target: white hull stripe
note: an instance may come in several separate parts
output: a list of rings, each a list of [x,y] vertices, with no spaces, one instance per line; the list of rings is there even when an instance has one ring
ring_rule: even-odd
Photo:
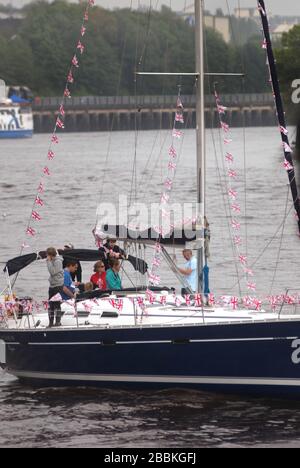
[[[261,342],[290,340],[294,340],[299,337],[280,337],[276,338],[272,337],[266,337],[264,338],[248,338],[226,339],[219,339],[189,340],[187,339],[189,343],[215,343],[248,342]],[[48,342],[46,343],[32,342],[27,344],[33,346],[91,346],[104,345],[100,342]],[[116,341],[115,344],[118,345],[125,345],[148,344],[173,344],[174,341],[170,340],[159,340],[157,341]],[[6,343],[8,344],[17,345],[21,343]],[[181,339],[174,340],[180,342]]]
[[[300,379],[258,378],[244,378],[222,377],[203,377],[181,376],[157,376],[135,375],[108,375],[74,374],[52,373],[36,372],[16,371],[8,369],[8,372],[20,378],[48,380],[69,381],[102,382],[155,383],[176,384],[215,385],[227,385],[260,386],[283,386],[300,387]]]

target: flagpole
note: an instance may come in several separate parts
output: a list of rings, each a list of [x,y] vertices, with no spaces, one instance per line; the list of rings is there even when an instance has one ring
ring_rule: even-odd
[[[197,200],[200,211],[198,216],[197,235],[199,241],[201,241],[201,245],[198,249],[198,293],[204,293],[204,285],[203,270],[205,263],[204,238],[205,195],[205,173],[206,169],[205,152],[205,120],[204,87],[204,0],[195,0],[195,39],[196,61],[196,72],[198,76],[196,90],[196,113],[197,123],[196,127],[197,141]]]

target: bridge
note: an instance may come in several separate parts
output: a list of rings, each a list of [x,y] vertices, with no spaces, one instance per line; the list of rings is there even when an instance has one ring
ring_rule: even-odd
[[[108,97],[96,96],[74,97],[67,99],[65,107],[65,123],[66,131],[71,132],[103,131],[120,130],[133,130],[137,128],[142,130],[169,129],[173,124],[174,114],[177,98],[176,96],[154,96],[128,96]],[[222,102],[224,106],[228,107],[227,120],[232,127],[253,126],[271,126],[277,123],[273,95],[269,94],[228,94],[222,96]],[[48,97],[35,100],[33,107],[35,129],[35,133],[52,132],[62,98],[54,97]],[[196,97],[192,95],[182,96],[185,109],[185,120],[188,128],[195,128],[196,122]],[[206,96],[205,103],[206,124],[209,128],[218,126],[218,114],[216,110],[214,96]]]

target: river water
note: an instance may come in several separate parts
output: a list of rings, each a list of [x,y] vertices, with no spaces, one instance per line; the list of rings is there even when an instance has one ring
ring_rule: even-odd
[[[300,445],[300,405],[293,403],[219,396],[186,391],[134,392],[76,389],[32,389],[22,386],[15,380],[2,375],[0,379],[0,446],[38,446],[167,447]],[[65,134],[56,149],[57,156],[49,165],[51,172],[44,197],[45,205],[40,211],[43,219],[38,226],[39,233],[31,249],[43,249],[51,245],[61,247],[67,242],[73,242],[77,248],[95,248],[91,232],[95,224],[98,202],[115,202],[120,194],[129,194],[133,179],[138,201],[148,202],[158,201],[162,188],[161,181],[166,171],[170,138],[169,132],[140,132],[137,139],[134,132],[116,133],[110,135],[105,133]],[[289,288],[295,292],[299,287],[299,257],[300,245],[285,171],[282,167],[282,154],[279,134],[276,128],[249,128],[244,135],[243,129],[233,129],[232,134],[233,142],[230,149],[235,156],[239,179],[236,183],[245,217],[242,221],[242,234],[245,252],[254,270],[259,295],[264,298],[271,292],[280,293]],[[50,136],[38,135],[27,141],[1,141],[0,206],[0,263],[18,255],[46,157]],[[228,226],[227,203],[219,132],[207,131],[207,211],[212,232],[210,268],[211,272],[211,288],[217,294],[246,294],[245,283],[242,278],[239,286]],[[186,131],[172,197],[177,202],[193,202],[196,196],[195,136],[193,131]],[[43,262],[32,266],[21,273],[15,289],[19,296],[33,296],[41,300],[47,295],[47,272]],[[162,270],[163,283],[178,286],[176,280],[164,266]],[[89,280],[92,265],[85,265],[84,279]],[[178,263],[182,263],[180,251],[176,253]],[[137,177],[132,177],[135,159]],[[0,288],[5,285],[4,275],[0,281]]]

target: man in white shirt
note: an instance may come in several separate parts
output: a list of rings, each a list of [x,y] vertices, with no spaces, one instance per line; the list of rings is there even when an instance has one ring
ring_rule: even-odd
[[[184,268],[179,268],[180,273],[184,276],[185,276],[186,280],[189,285],[191,290],[195,293],[197,291],[198,287],[198,264],[197,259],[193,254],[192,250],[186,249],[182,252],[184,257],[187,262]]]

